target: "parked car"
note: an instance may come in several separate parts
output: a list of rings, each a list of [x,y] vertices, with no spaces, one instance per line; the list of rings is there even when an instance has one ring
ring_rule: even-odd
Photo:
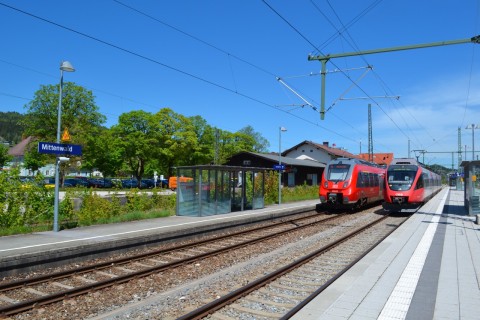
[[[113,184],[111,180],[112,179],[102,178],[93,178],[95,179],[90,179],[89,181],[92,187],[99,188],[113,188]]]
[[[82,179],[76,178],[66,178],[64,181],[64,186],[66,182],[66,184],[69,184],[74,187],[88,187],[90,186],[88,182]]]
[[[43,185],[47,188],[54,188],[55,186],[55,178],[51,177],[52,178],[45,178],[43,182]],[[73,185],[71,183],[67,182],[64,181],[63,187],[73,187]],[[62,185],[59,186],[62,187]]]
[[[122,187],[125,188],[138,188],[138,180],[134,179],[125,179],[123,180],[122,181]],[[147,184],[146,186],[145,182],[141,181],[140,184],[140,188],[143,189],[147,188]]]
[[[156,186],[160,188],[168,188],[168,179],[157,179],[157,183]]]
[[[145,183],[146,187],[152,189],[150,188],[154,188],[156,184],[155,183],[154,179],[141,179],[142,183]]]

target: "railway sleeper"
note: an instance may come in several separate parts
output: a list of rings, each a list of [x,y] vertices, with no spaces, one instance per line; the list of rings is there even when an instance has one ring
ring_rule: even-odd
[[[282,303],[269,300],[265,300],[261,298],[249,295],[241,299],[243,300],[250,301],[263,304],[266,305],[270,305],[278,307],[291,308],[292,308],[298,304],[292,303]]]
[[[75,289],[73,288],[75,287],[68,285],[58,282],[52,282],[51,284],[58,287],[69,290],[71,289]]]
[[[265,288],[260,288],[258,291],[263,294],[267,295],[280,297],[297,301],[299,302],[304,300],[304,296],[299,294],[295,295],[290,294],[286,293],[277,292],[273,293],[272,291]],[[290,288],[289,291],[292,291]]]
[[[301,288],[292,288],[286,285],[285,285],[278,283],[271,283],[268,285],[274,288],[282,289],[290,291],[302,292],[311,293],[312,291],[312,290]]]
[[[118,277],[118,276],[114,274],[101,271],[95,271],[96,274],[106,276],[112,278]]]
[[[75,276],[74,278],[81,281],[88,283],[95,283],[98,281],[94,280],[80,276]]]
[[[217,312],[209,315],[209,319],[216,320],[238,320],[237,318],[233,318],[231,317]]]
[[[305,278],[301,280],[299,279],[292,279],[290,276],[288,279],[284,279],[284,280],[296,285],[305,286],[318,287],[321,282],[321,280],[315,281],[317,282],[311,281],[303,281],[306,280]]]
[[[0,300],[11,304],[15,304],[19,302],[19,301],[6,296],[2,294],[0,294]]]
[[[228,306],[228,307],[244,314],[251,314],[263,317],[273,318],[275,319],[280,317],[281,313],[277,313],[260,310],[252,309],[243,306],[238,303],[234,303]]]
[[[44,292],[36,290],[37,289],[29,288],[24,288],[23,290],[26,292],[39,296],[48,296],[48,294]]]

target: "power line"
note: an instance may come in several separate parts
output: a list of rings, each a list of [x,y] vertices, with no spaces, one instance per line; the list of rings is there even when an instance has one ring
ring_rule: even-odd
[[[193,35],[176,27],[146,13],[126,4],[122,2],[117,0],[112,0],[115,2],[127,8],[132,11],[137,12],[137,13],[155,21],[173,30],[193,39],[201,43],[214,49],[240,61],[257,69],[261,71],[274,77],[278,76],[277,75],[259,66],[252,63],[229,52],[200,38]]]
[[[234,90],[212,81],[174,67],[161,62],[130,50],[111,43],[106,41],[68,27],[25,11],[0,2],[0,5],[21,13],[71,32],[97,42],[132,55],[150,62],[157,64],[166,68],[195,79],[240,96],[257,103],[284,113],[323,129],[329,132],[339,136],[347,140],[356,141],[350,138],[332,130],[322,126],[310,120],[306,119],[284,110],[282,110],[275,106],[261,100],[240,92]]]
[[[361,87],[357,84],[355,82],[349,75],[344,72],[333,62],[331,62],[336,68],[340,70],[343,75],[353,83],[355,83],[356,87],[360,90],[367,96],[368,96],[373,103],[388,117],[401,133],[407,138],[409,138],[408,136],[398,125],[383,109],[376,100],[372,97]],[[325,56],[319,48],[315,45],[304,35],[276,10],[264,0],[261,1],[269,8],[281,19],[292,28],[295,32],[315,49],[323,55]]]

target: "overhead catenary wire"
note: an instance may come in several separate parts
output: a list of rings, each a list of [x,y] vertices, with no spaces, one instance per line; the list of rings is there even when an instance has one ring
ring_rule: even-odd
[[[273,105],[259,99],[217,83],[194,74],[169,65],[154,59],[125,48],[119,46],[109,42],[74,29],[36,15],[1,2],[0,5],[1,5],[10,9],[47,23],[58,27],[81,36],[121,51],[161,66],[184,75],[195,79],[221,89],[240,96],[257,103],[287,114],[302,121],[306,122],[323,129],[326,131],[341,137],[347,140],[356,142],[355,140],[330,129],[310,120],[281,109]]]
[[[315,45],[301,32],[276,10],[265,0],[261,1],[269,8],[281,19],[288,25],[303,39],[319,52],[321,53],[321,50]],[[370,97],[372,102],[384,113],[403,135],[409,139],[409,137],[387,113],[381,107],[378,102],[369,95],[363,88],[358,85],[356,85],[359,90],[363,92],[366,96]],[[341,73],[350,81],[354,82],[350,76],[344,72]],[[330,62],[338,69],[340,69],[334,62]]]

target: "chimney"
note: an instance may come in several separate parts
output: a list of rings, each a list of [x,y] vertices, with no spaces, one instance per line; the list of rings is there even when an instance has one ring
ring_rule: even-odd
[[[329,142],[328,141],[324,141],[323,144],[324,146],[329,147]]]

